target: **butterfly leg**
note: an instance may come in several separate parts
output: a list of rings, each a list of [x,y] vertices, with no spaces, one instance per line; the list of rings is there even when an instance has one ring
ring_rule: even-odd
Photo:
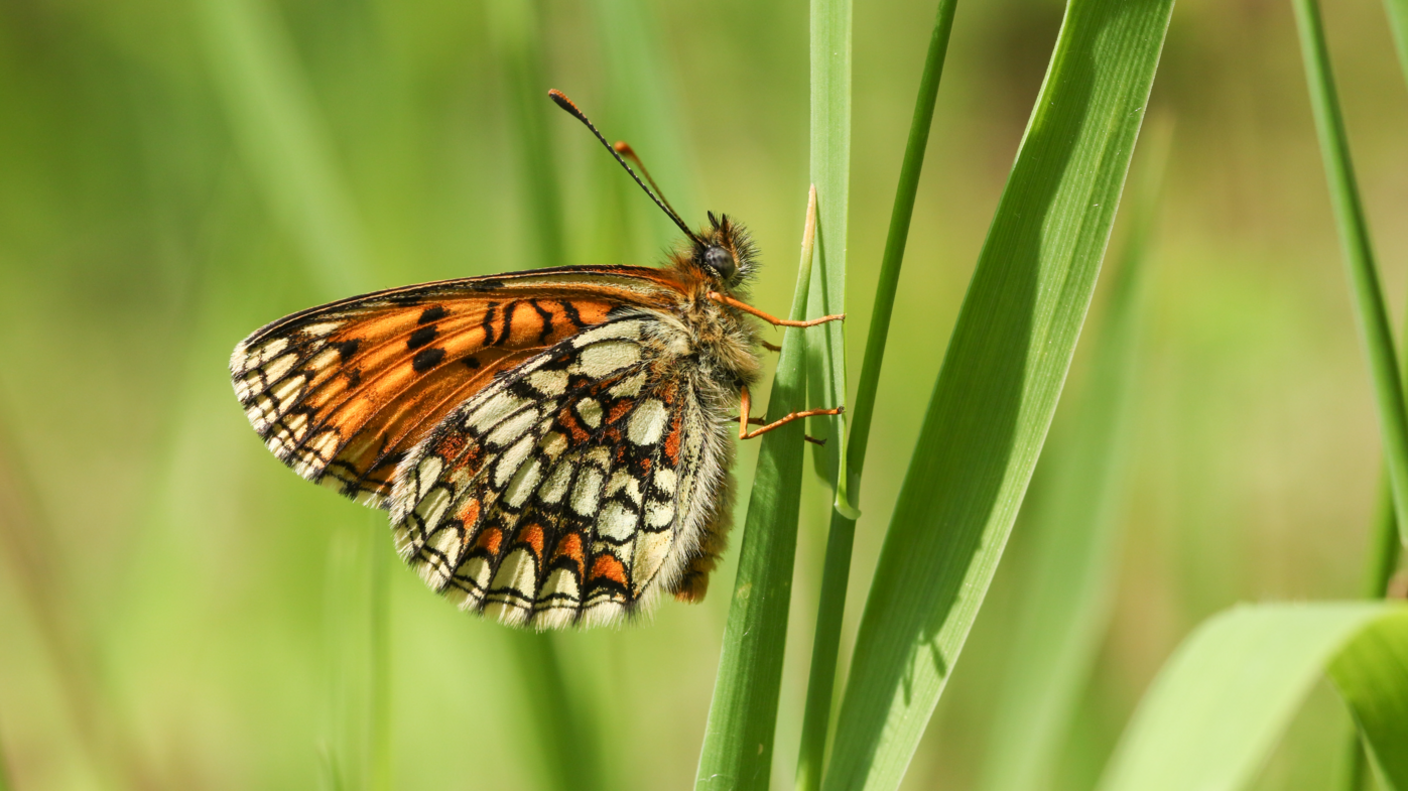
[[[846,314],[834,314],[803,321],[799,321],[778,318],[732,297],[711,290],[706,296],[710,299],[746,312],[774,325],[784,327],[798,327],[803,328],[815,326],[833,321],[844,320]]]
[[[739,439],[744,440],[754,438],[797,419],[815,416],[832,415],[840,415],[844,410],[844,406],[832,409],[815,409],[792,412],[773,422],[763,424],[761,428],[750,431],[747,426],[751,423],[764,423],[761,419],[750,418],[751,397],[748,389],[745,385],[741,390],[739,428]]]
[[[759,345],[766,349],[775,353],[780,353],[782,347],[765,341],[758,341]]]
[[[826,438],[817,438],[804,434],[804,439],[808,442],[822,446],[826,444]],[[750,417],[746,419],[748,425],[767,425],[767,421],[762,418]]]

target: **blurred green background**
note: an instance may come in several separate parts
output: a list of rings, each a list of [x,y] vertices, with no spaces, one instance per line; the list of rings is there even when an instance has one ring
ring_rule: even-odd
[[[547,87],[571,94],[611,137],[631,140],[688,220],[727,210],[752,228],[767,261],[753,303],[785,312],[794,276],[807,174],[807,8],[806,3],[454,0],[0,0],[0,745],[15,789],[319,788],[365,739],[369,565],[395,563],[384,517],[302,482],[265,452],[233,399],[225,364],[236,341],[278,315],[361,290],[557,263],[653,263],[670,230],[575,122],[547,106]],[[1177,123],[1154,242],[1118,606],[1062,761],[1061,788],[1087,788],[1149,678],[1195,622],[1237,601],[1355,596],[1379,470],[1377,426],[1345,287],[1288,4],[1277,0],[1185,0],[1176,9],[1150,111]],[[1044,71],[1063,8],[1053,0],[992,0],[959,7],[881,387],[852,576],[849,639],[944,345]],[[401,569],[390,569],[392,774],[395,788],[519,789],[545,785],[542,727],[529,710],[513,632],[459,613]],[[733,575],[732,552],[701,607],[665,603],[650,624],[554,636],[574,706],[586,712],[608,789],[687,788],[695,770]],[[933,9],[929,1],[856,4],[849,332],[856,361]],[[1408,287],[1408,96],[1378,0],[1340,0],[1324,8],[1364,197],[1396,316]],[[906,788],[968,788],[975,779],[1024,561],[1020,519],[1005,564],[908,777]],[[793,769],[827,515],[826,497],[816,485],[805,499],[774,777],[787,785]],[[1334,770],[1346,718],[1332,692],[1318,691],[1259,782],[1263,789],[1324,788]],[[560,239],[539,231],[543,209],[560,212]],[[748,446],[738,465],[745,489],[756,448]],[[1079,353],[1068,391],[1080,392]]]

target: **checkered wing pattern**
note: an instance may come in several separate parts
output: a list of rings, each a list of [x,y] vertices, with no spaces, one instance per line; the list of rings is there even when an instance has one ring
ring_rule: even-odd
[[[451,413],[400,465],[391,497],[393,527],[398,549],[429,585],[460,605],[513,625],[547,628],[608,623],[644,608],[661,591],[671,589],[698,557],[701,528],[710,517],[707,493],[721,475],[711,424],[678,359],[672,358],[658,338],[669,330],[658,317],[641,311],[585,330],[508,372]]]
[[[543,270],[426,284],[374,293],[296,313],[256,331],[237,346],[229,362],[235,390],[248,418],[269,449],[299,474],[367,504],[385,507],[396,466],[449,412],[486,387],[498,372],[506,371],[587,328],[604,322],[615,310],[663,305],[672,286],[654,269],[635,267],[579,267]]]

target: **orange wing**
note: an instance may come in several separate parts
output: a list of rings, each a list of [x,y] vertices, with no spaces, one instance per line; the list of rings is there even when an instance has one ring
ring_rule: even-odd
[[[680,287],[662,270],[639,267],[569,267],[437,282],[371,293],[295,313],[259,329],[235,347],[230,364],[235,391],[251,423],[273,453],[303,477],[331,487],[364,504],[383,507],[397,464],[445,415],[486,385],[496,375],[625,307],[666,308]]]

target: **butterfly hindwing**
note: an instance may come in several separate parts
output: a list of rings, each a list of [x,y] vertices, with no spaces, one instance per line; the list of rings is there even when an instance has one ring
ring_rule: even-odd
[[[230,365],[235,389],[250,422],[274,454],[300,474],[368,504],[381,505],[390,491],[392,474],[401,460],[445,415],[486,386],[497,372],[512,368],[541,351],[607,319],[614,309],[655,305],[668,287],[657,270],[629,267],[555,269],[435,283],[374,293],[294,314],[253,333],[236,347]]]
[[[681,575],[697,551],[702,526],[711,516],[703,491],[718,484],[727,448],[662,335],[671,331],[658,317],[639,311],[589,328],[503,374],[450,414],[400,463],[391,496],[392,523],[399,551],[432,587],[457,601],[462,608],[480,610],[507,623],[543,628],[610,621],[640,609]]]

